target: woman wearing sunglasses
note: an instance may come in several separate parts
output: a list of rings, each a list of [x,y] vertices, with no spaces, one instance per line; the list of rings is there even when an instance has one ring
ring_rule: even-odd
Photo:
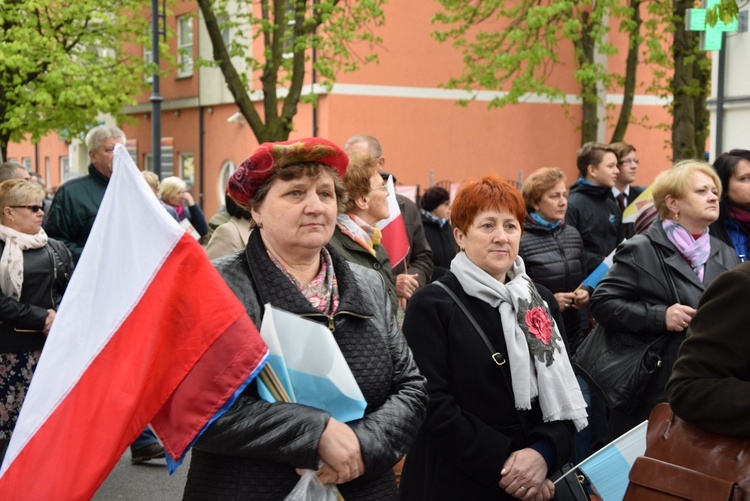
[[[42,228],[43,215],[42,202],[46,194],[39,184],[20,179],[11,179],[0,183],[0,301],[0,461],[3,456],[16,422],[22,404],[47,335],[55,318],[55,314],[73,269],[72,255],[65,245],[48,237]]]

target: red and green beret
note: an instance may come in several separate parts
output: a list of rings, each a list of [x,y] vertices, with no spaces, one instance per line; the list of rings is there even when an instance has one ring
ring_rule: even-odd
[[[232,199],[240,203],[248,204],[256,192],[260,188],[276,169],[289,165],[304,163],[319,163],[335,169],[343,180],[349,160],[345,152],[335,144],[323,138],[312,137],[287,141],[261,144],[256,151],[240,164],[228,181],[227,190]]]

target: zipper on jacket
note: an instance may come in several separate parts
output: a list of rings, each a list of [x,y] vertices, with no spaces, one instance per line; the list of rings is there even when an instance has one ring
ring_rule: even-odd
[[[319,314],[301,314],[300,317],[311,318],[325,318],[327,321],[329,330],[333,333],[335,330],[335,325],[334,320],[337,315],[346,314],[355,317],[363,319],[368,319],[372,318],[372,315],[364,315],[345,310],[343,311],[336,311],[333,315],[329,316],[321,313]]]

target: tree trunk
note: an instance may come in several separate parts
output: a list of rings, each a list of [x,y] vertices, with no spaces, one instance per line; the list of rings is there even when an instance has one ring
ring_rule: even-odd
[[[703,158],[708,124],[708,113],[705,108],[710,74],[710,65],[705,54],[699,49],[699,33],[686,31],[684,25],[685,10],[694,6],[692,0],[675,0],[673,4],[674,26],[675,26],[673,52],[674,62],[674,73],[672,88],[674,98],[672,106],[673,118],[672,137],[673,161],[695,158]]]
[[[626,61],[626,69],[624,86],[623,91],[623,102],[618,119],[611,141],[612,143],[623,141],[630,119],[632,112],[636,83],[639,50],[641,38],[640,31],[642,23],[642,19],[640,13],[640,6],[643,0],[630,0],[630,6],[632,10],[632,16],[631,18],[634,23],[633,29],[629,34],[629,46]]]
[[[598,103],[597,82],[584,82],[581,86],[582,110],[582,144],[597,141],[599,116],[598,118]],[[582,35],[580,39],[575,42],[579,68],[593,64],[595,52],[595,40],[591,34],[594,29],[590,26],[589,17],[590,13],[584,10],[581,14],[581,23],[585,28],[581,30]]]

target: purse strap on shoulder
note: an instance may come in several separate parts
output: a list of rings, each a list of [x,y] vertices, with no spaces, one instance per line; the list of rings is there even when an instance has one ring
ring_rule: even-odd
[[[461,310],[470,322],[482,340],[489,351],[493,360],[499,367],[506,363],[506,360],[502,353],[496,351],[484,332],[475,319],[463,303],[450,288],[440,281],[437,281],[432,283],[434,283],[442,288],[452,299]]]

